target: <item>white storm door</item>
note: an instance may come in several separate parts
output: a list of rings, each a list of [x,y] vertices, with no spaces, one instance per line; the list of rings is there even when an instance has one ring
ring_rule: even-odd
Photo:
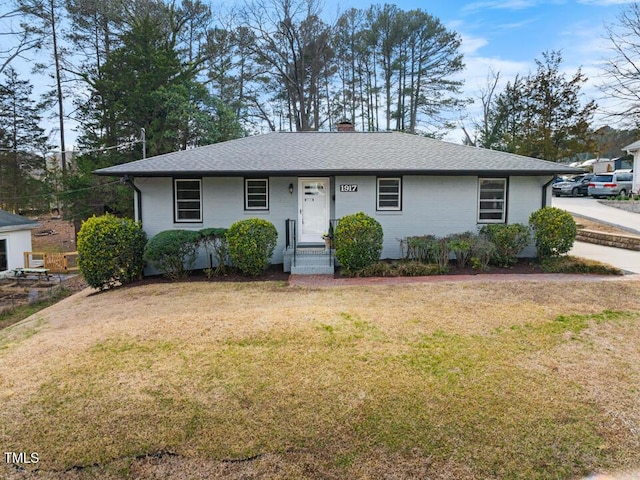
[[[298,223],[299,225],[299,242],[313,242],[318,243],[323,242],[322,235],[327,232],[329,225],[330,196],[329,182],[329,178],[300,178],[298,186],[299,197],[298,201],[299,207]]]

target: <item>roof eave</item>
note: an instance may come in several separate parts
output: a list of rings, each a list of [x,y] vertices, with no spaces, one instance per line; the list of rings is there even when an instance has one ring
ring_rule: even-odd
[[[28,224],[24,224],[12,225],[0,227],[0,232],[7,232],[27,230],[31,230],[39,227],[42,225],[39,223],[30,223]]]
[[[340,170],[336,169],[320,170],[291,170],[213,171],[202,170],[140,171],[114,172],[94,171],[93,173],[100,176],[131,177],[210,177],[267,176],[319,176],[390,175],[419,175],[442,176],[485,176],[489,175],[498,176],[541,176],[563,174],[577,174],[584,173],[584,170],[571,167],[565,167],[551,170],[493,169],[477,169],[461,170],[457,169],[447,170],[412,169],[406,170],[389,169],[367,170]]]

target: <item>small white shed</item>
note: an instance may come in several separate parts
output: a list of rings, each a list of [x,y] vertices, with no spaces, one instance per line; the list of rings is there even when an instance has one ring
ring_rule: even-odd
[[[24,252],[28,252],[32,250],[31,234],[32,229],[38,227],[40,224],[24,217],[0,210],[0,273],[5,271],[24,267]]]

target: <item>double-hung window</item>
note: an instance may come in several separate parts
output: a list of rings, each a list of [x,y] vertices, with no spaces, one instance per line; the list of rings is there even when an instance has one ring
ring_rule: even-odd
[[[402,203],[401,178],[377,178],[377,187],[376,191],[377,201],[377,210],[392,211],[398,211],[402,209]]]
[[[175,222],[202,222],[202,183],[200,179],[174,179],[174,194]]]
[[[478,193],[478,223],[504,223],[506,219],[507,180],[504,178],[479,178]]]
[[[268,179],[245,179],[245,210],[269,210],[269,184]]]

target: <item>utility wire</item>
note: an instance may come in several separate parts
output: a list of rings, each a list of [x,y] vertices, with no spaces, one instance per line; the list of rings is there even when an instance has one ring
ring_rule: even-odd
[[[130,147],[135,145],[139,143],[143,143],[145,139],[140,139],[112,146],[106,147],[102,147],[93,149],[77,150],[64,150],[64,154],[65,153],[72,153],[77,155],[81,155],[85,154],[105,151],[124,148]],[[29,153],[33,154],[34,153],[24,150],[20,150],[16,148],[0,148],[0,151],[13,152]],[[48,150],[43,154],[62,153],[63,151],[61,150]]]
[[[46,193],[44,194],[32,195],[25,197],[3,198],[2,201],[9,201],[29,199],[33,198],[46,197],[56,196],[74,193],[90,190],[98,189],[103,187],[122,183],[118,180],[94,186],[81,188],[79,189],[65,191]]]

